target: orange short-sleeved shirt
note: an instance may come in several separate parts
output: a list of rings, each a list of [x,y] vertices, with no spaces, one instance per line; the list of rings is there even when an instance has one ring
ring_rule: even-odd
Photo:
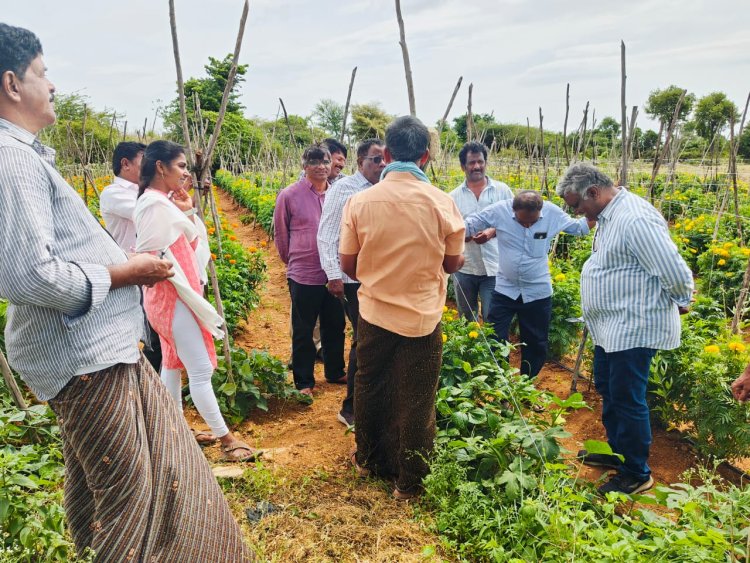
[[[446,296],[446,278],[442,265],[444,256],[462,255],[464,248],[464,221],[452,198],[434,186],[418,180],[409,172],[390,172],[384,180],[348,200],[343,212],[339,250],[343,254],[357,254],[357,276],[361,284],[359,295],[360,314],[367,322],[403,336],[418,337],[430,334],[440,320]]]

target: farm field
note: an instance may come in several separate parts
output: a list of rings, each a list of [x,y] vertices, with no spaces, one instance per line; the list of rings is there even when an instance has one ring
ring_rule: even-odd
[[[746,342],[726,330],[736,285],[723,283],[729,273],[737,285],[747,264],[747,253],[734,236],[735,218],[729,211],[719,223],[720,240],[711,242],[709,213],[696,213],[689,205],[710,210],[712,196],[704,194],[701,177],[687,173],[663,197],[665,208],[671,210],[673,235],[689,263],[715,282],[702,288],[715,301],[702,303],[699,314],[685,319],[685,341],[689,348],[664,356],[655,373],[652,406],[658,418],[650,462],[660,488],[631,504],[597,499],[592,487],[604,474],[571,460],[588,439],[603,440],[598,396],[580,381],[581,396],[569,397],[570,373],[549,362],[533,386],[514,375],[518,352],[508,349],[493,350],[500,363],[491,368],[482,329],[456,320],[449,303],[443,320],[446,339],[439,409],[438,450],[424,500],[417,504],[397,504],[385,483],[357,479],[347,460],[354,440],[335,419],[345,389],[322,382],[310,406],[289,386],[284,364],[289,353],[289,300],[282,266],[268,234],[276,192],[285,180],[277,173],[243,180],[220,171],[216,179],[220,229],[208,221],[224,302],[234,334],[233,357],[248,368],[230,387],[221,365],[213,382],[224,412],[247,442],[266,451],[261,462],[245,466],[241,476],[219,479],[245,537],[261,561],[571,560],[594,561],[632,551],[640,558],[655,546],[671,545],[668,560],[681,560],[698,548],[703,561],[723,560],[722,553],[745,557],[749,507],[743,481],[726,469],[715,473],[705,454],[731,458],[735,465],[747,469],[748,439],[742,436],[748,412],[726,399],[726,384],[747,361]],[[24,476],[5,480],[0,506],[12,535],[5,542],[6,560],[73,560],[72,544],[65,534],[61,505],[62,467],[53,418],[41,404],[23,417],[4,399],[0,420],[7,444],[2,453],[5,473]],[[561,240],[552,264],[556,295],[554,353],[569,365],[580,336],[578,327],[562,320],[577,315],[577,272],[587,246]],[[515,188],[539,185],[540,176],[509,166],[496,174]],[[544,414],[499,406],[505,402],[525,400],[546,405]],[[689,390],[705,375],[713,377],[713,395],[690,396]],[[279,511],[252,522],[247,512],[268,501]],[[724,419],[712,420],[702,400],[716,401],[712,408],[724,407]],[[461,181],[457,171],[449,169],[440,183],[445,189]],[[222,468],[218,446],[204,449],[213,465]],[[194,428],[205,429],[194,410],[188,409],[188,420]],[[98,204],[89,186],[88,204],[96,215]],[[101,189],[110,179],[100,176],[95,183]],[[549,391],[559,397],[556,403],[539,391]],[[82,194],[81,178],[71,179]],[[215,246],[221,233],[221,255]]]

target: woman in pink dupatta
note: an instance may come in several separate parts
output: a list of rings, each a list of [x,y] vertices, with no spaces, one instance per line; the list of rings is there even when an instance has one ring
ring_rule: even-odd
[[[258,452],[234,436],[229,430],[222,416],[211,383],[211,377],[217,363],[213,337],[224,337],[220,328],[223,322],[211,304],[203,298],[203,286],[206,282],[205,268],[210,255],[205,227],[195,213],[191,197],[183,187],[190,178],[183,147],[168,141],[155,141],[148,146],[143,156],[139,196],[134,215],[137,235],[136,251],[153,253],[172,261],[175,277],[145,289],[144,306],[148,320],[159,335],[163,354],[161,378],[181,410],[181,369],[187,370],[191,399],[212,433],[196,432],[196,438],[202,445],[220,440],[227,461],[249,461],[257,458]]]

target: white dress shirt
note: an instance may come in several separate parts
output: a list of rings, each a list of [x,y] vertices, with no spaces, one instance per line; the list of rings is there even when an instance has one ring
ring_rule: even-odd
[[[116,176],[113,183],[105,188],[100,197],[100,211],[108,231],[123,250],[127,252],[134,252],[136,239],[136,231],[133,219],[133,214],[136,204],[138,189],[138,185]]]

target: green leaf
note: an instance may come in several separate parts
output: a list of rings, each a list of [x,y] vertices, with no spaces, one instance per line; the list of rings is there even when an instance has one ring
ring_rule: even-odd
[[[232,382],[225,382],[218,390],[228,396],[232,396],[236,394],[237,388],[236,384]]]
[[[31,489],[35,489],[39,487],[36,482],[32,480],[27,476],[22,474],[14,474],[9,477],[6,482],[12,485],[16,485],[24,487]]]
[[[611,455],[615,455],[621,459],[623,462],[625,457],[620,454],[615,454],[612,450],[609,444],[606,442],[595,440],[584,440],[584,448],[590,453],[596,454]]]

